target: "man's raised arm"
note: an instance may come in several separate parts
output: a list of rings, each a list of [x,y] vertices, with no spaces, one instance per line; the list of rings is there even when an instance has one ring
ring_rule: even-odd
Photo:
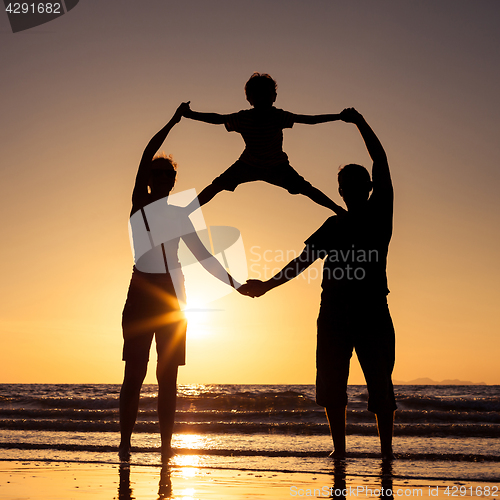
[[[340,118],[347,123],[354,123],[357,127],[364,141],[370,156],[373,162],[372,173],[373,189],[377,191],[381,189],[392,191],[392,184],[387,157],[384,149],[380,141],[376,135],[360,113],[353,108],[346,108],[340,114]]]

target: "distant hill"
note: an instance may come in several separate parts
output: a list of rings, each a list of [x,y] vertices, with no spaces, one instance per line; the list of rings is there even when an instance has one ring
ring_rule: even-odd
[[[399,381],[395,380],[392,382],[396,385],[488,385],[483,382],[476,382],[466,381],[455,379],[448,379],[440,381],[436,381],[429,378],[419,378],[409,381]]]

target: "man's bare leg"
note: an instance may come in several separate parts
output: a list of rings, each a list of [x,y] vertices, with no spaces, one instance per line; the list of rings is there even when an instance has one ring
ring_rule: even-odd
[[[131,441],[131,437],[137,416],[139,404],[140,391],[147,371],[147,362],[144,364],[137,365],[126,362],[125,368],[124,379],[121,389],[119,406],[121,441],[119,447],[119,455],[121,460],[128,460],[130,457]]]
[[[327,417],[329,424],[334,447],[334,451],[330,455],[331,458],[344,458],[346,455],[346,438],[345,434],[346,430],[346,407],[336,408],[329,408],[325,408]]]
[[[166,460],[172,456],[171,440],[175,418],[177,386],[176,386],[178,367],[177,365],[162,367],[158,364],[157,371],[157,377],[159,389],[158,392],[158,411],[161,439],[161,447],[162,459]]]
[[[387,411],[385,412],[380,412],[376,414],[378,432],[380,440],[381,446],[381,450],[382,458],[392,460],[394,457],[392,447],[393,427],[394,417],[395,411]]]

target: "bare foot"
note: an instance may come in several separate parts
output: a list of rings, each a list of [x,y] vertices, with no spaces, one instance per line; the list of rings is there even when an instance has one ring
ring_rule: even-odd
[[[129,445],[120,445],[119,449],[118,450],[119,459],[122,461],[128,461],[130,460],[130,456],[131,446]]]
[[[329,458],[336,459],[345,459],[347,455],[345,451],[337,451],[333,450],[328,456]]]
[[[390,451],[385,451],[381,453],[382,460],[387,461],[391,461],[395,459],[395,457],[391,449]]]

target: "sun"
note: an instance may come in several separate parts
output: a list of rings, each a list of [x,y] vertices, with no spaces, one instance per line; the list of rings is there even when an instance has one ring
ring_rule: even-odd
[[[211,309],[208,308],[206,304],[200,301],[194,301],[188,300],[185,309],[183,311],[186,317],[188,326],[188,336],[191,338],[204,338],[208,336],[212,333],[211,328],[212,317],[213,313]]]

